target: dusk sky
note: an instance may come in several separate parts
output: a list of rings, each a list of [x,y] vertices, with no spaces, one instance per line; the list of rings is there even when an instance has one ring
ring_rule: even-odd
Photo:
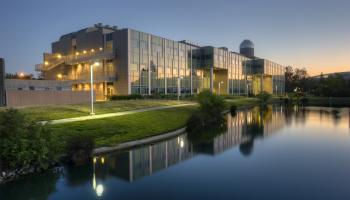
[[[14,72],[21,71],[33,73],[34,65],[42,62],[42,53],[51,51],[51,42],[56,41],[63,34],[69,33],[100,22],[104,24],[115,25],[121,28],[131,28],[175,40],[189,40],[204,45],[210,45],[218,47],[225,46],[234,51],[238,51],[238,46],[243,39],[251,39],[255,44],[255,55],[275,61],[283,65],[290,65],[296,67],[306,67],[311,75],[341,71],[350,71],[350,0],[293,0],[286,1],[280,0],[232,1],[217,0],[213,1],[197,0],[177,0],[141,1],[131,0],[125,1],[83,0],[37,1],[1,0],[0,11],[0,57],[5,57],[7,72]]]

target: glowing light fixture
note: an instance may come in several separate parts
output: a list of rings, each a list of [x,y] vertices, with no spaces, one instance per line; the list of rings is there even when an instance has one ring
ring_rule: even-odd
[[[46,66],[50,63],[47,61],[45,61],[44,64]]]
[[[19,77],[22,78],[26,75],[22,72],[20,74],[19,72]]]
[[[98,184],[96,188],[96,193],[98,197],[102,196],[103,192],[104,192],[104,188],[102,184]]]
[[[104,164],[105,162],[105,161],[104,157],[101,157],[101,163]]]
[[[83,54],[86,54],[87,53],[85,49],[83,52]]]
[[[79,54],[79,52],[77,52],[74,54],[78,56]]]
[[[104,49],[101,47],[98,49],[101,51]]]
[[[59,53],[57,56],[58,59],[61,59],[62,57]]]
[[[62,74],[57,74],[57,78],[60,79],[62,79]]]
[[[94,52],[96,50],[92,49],[91,48],[91,52]]]

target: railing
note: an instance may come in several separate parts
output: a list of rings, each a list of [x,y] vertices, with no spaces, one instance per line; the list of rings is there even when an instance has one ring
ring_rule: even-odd
[[[35,65],[35,70],[38,71],[47,71],[59,65],[64,63],[70,65],[78,64],[79,63],[94,62],[98,60],[105,59],[114,59],[113,50],[97,50],[92,52],[91,51],[87,52],[82,52],[78,54],[74,55],[71,55],[63,56],[59,54],[53,54],[45,53],[44,56],[44,64],[39,64]]]

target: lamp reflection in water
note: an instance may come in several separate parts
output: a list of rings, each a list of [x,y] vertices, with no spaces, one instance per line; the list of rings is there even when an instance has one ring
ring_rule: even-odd
[[[93,188],[95,191],[97,196],[100,197],[102,196],[104,191],[104,187],[102,183],[97,184],[96,175],[96,165],[99,160],[99,157],[94,157],[93,160],[93,177],[92,184]],[[100,162],[103,166],[105,162],[105,158],[103,157],[100,158]]]

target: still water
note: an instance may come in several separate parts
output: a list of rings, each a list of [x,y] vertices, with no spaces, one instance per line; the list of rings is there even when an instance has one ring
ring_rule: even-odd
[[[215,133],[193,138],[185,134],[152,144],[116,152],[111,154],[96,157],[90,165],[78,167],[65,167],[61,174],[47,173],[27,178],[0,186],[0,199],[143,199],[350,199],[350,108],[321,108],[317,107],[297,108],[287,108],[275,105],[263,110],[256,108],[238,112],[235,116],[227,115],[227,124],[222,130],[218,129]]]

